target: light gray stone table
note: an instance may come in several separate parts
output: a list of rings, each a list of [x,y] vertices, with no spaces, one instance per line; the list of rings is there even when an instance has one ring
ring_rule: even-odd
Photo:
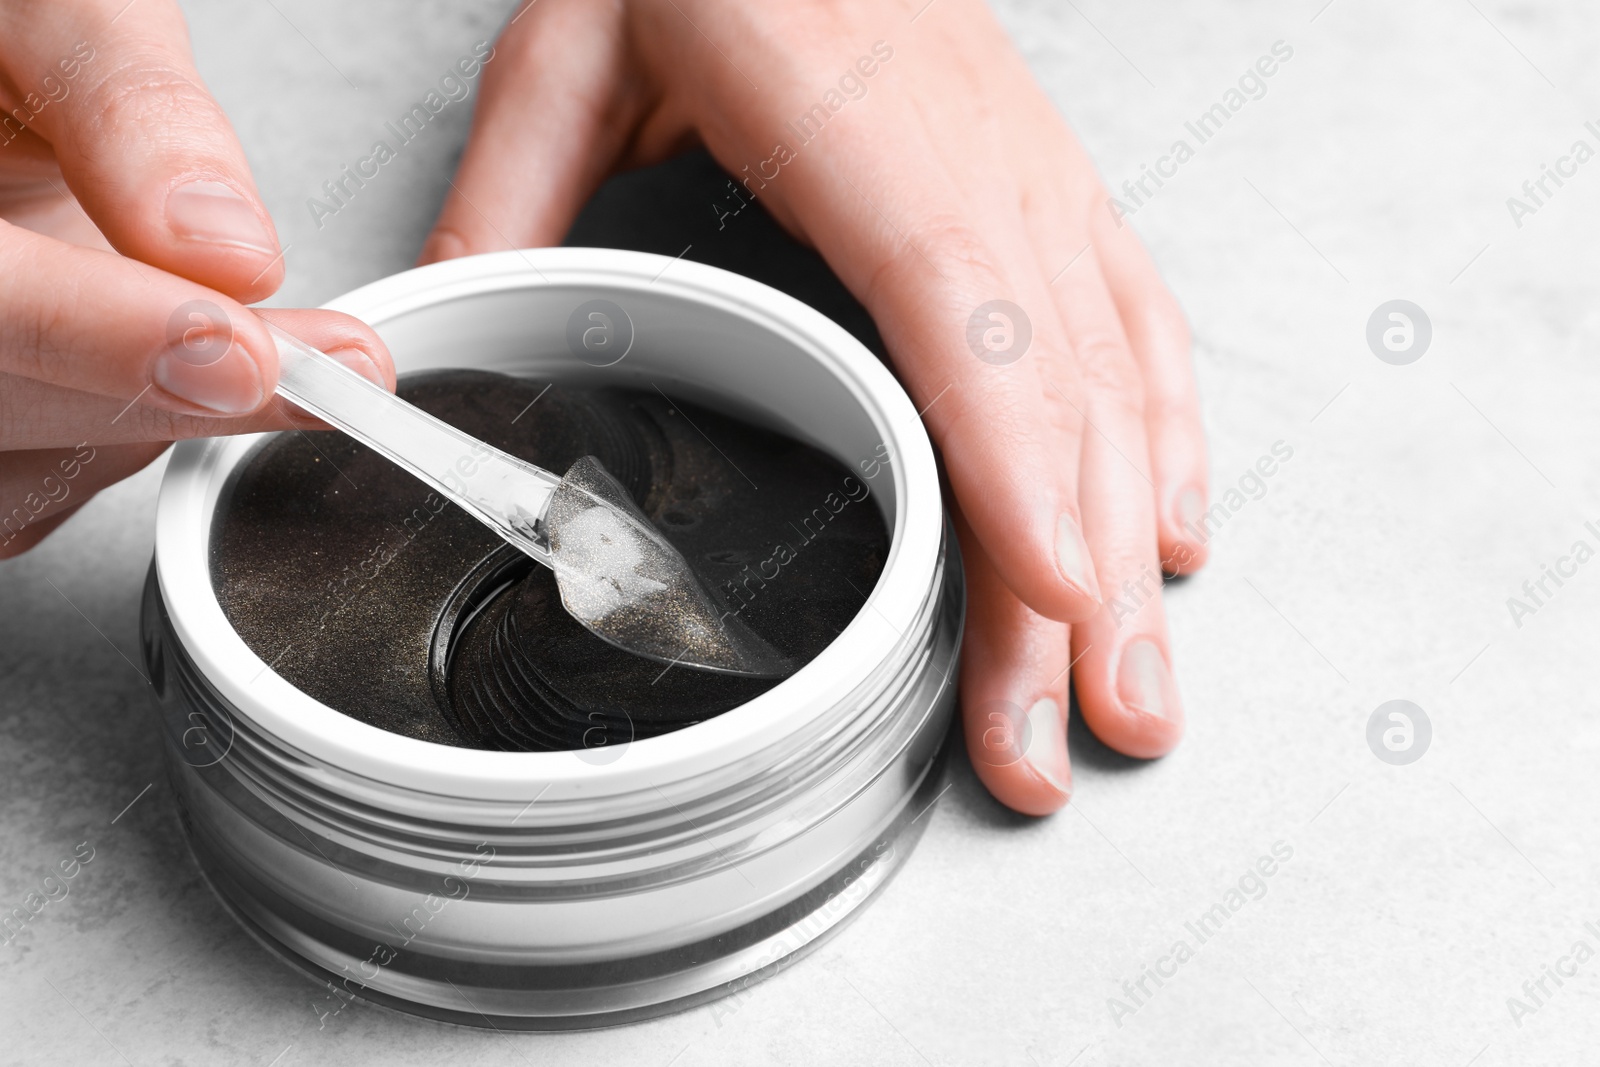
[[[1191,317],[1219,495],[1281,441],[1294,455],[1218,529],[1208,570],[1167,590],[1190,732],[1179,752],[1151,765],[1116,758],[1075,725],[1076,796],[1070,809],[1040,822],[1011,817],[987,799],[962,758],[920,848],[878,903],[828,947],[736,1001],[605,1033],[524,1037],[453,1028],[358,1005],[318,1023],[319,990],[260,950],[227,916],[200,879],[181,840],[140,673],[136,621],[159,469],[106,493],[38,551],[0,568],[0,911],[20,903],[82,842],[94,859],[0,956],[0,1060],[7,1063],[428,1064],[994,1063],[999,1064],[1591,1064],[1598,1061],[1600,960],[1569,956],[1576,941],[1600,950],[1595,672],[1600,563],[1588,563],[1516,626],[1506,603],[1600,521],[1596,282],[1600,245],[1600,161],[1584,166],[1518,226],[1505,202],[1567,151],[1600,109],[1593,5],[1479,0],[1198,3],[1012,0],[1001,14],[1114,186],[1140,176],[1278,40],[1294,55],[1133,217]],[[305,202],[507,13],[506,0],[416,3],[196,0],[189,7],[201,69],[235,121],[290,250],[282,303],[316,303],[410,264],[439,201],[470,116],[456,106],[319,231]],[[1381,363],[1364,339],[1369,315],[1395,297],[1415,301],[1432,320],[1432,347],[1408,367]],[[1407,767],[1381,763],[1365,740],[1373,709],[1400,697],[1424,708],[1434,731],[1427,755]],[[1276,848],[1293,854],[1201,942],[1191,928]],[[1124,992],[1157,963],[1172,977]],[[1163,959],[1180,939],[1195,950],[1181,965]],[[1538,1009],[1513,1018],[1510,996]],[[1522,989],[1545,977],[1538,1005]]]

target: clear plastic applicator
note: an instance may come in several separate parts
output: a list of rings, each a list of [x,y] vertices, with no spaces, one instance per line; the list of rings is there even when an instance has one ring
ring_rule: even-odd
[[[656,660],[721,673],[779,678],[793,672],[793,665],[735,616],[720,609],[686,559],[664,538],[595,456],[583,457],[562,477],[498,450],[408,403],[270,323],[281,365],[277,394],[346,433],[432,487],[537,562],[553,570],[565,610],[592,633],[626,652]]]

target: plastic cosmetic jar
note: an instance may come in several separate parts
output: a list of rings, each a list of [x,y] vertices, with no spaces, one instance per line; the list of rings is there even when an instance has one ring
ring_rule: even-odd
[[[212,524],[235,472],[269,434],[181,443],[173,453],[159,496],[156,548],[143,610],[144,653],[159,701],[167,764],[185,831],[199,865],[228,908],[268,948],[339,992],[433,1018],[511,1030],[600,1026],[682,1009],[771,975],[857,914],[908,856],[936,798],[954,695],[965,596],[958,555],[944,517],[933,452],[913,405],[886,369],[844,329],[805,305],[753,280],[702,265],[638,253],[592,249],[542,249],[465,258],[406,272],[360,289],[329,306],[368,321],[388,343],[400,372],[465,367],[536,377],[661,390],[784,432],[834,456],[862,479],[891,532],[885,568],[854,619],[818,657],[777,686],[727,713],[662,736],[580,752],[496,752],[432,744],[371,727],[305,695],[244,644],[221,610],[208,567]]]

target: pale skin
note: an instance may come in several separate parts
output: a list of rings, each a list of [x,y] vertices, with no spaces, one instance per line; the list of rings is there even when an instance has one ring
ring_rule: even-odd
[[[311,424],[272,401],[277,358],[263,324],[245,305],[271,295],[284,279],[279,243],[234,133],[192,66],[184,21],[172,0],[57,0],[0,2],[0,236],[0,559],[35,546],[98,491],[147,465],[173,440]],[[261,313],[384,382],[394,381],[388,353],[374,332],[351,318],[321,311],[284,310]]]
[[[1041,816],[1068,803],[1072,780],[1064,730],[1070,681],[1086,723],[1107,746],[1140,759],[1163,755],[1180,741],[1184,720],[1161,598],[1160,573],[1188,573],[1204,563],[1205,450],[1184,318],[1131,229],[1116,222],[1094,167],[987,9],[974,0],[749,3],[745,0],[541,0],[520,8],[484,70],[471,139],[421,262],[560,241],[583,202],[607,175],[703,144],[732,175],[775,175],[745,187],[792,235],[815,248],[873,315],[899,374],[938,448],[949,480],[970,590],[960,692],[968,750],[980,779],[1002,804]],[[139,107],[136,92],[84,93],[82,119],[40,111],[29,163],[47,177],[55,164],[115,249],[142,262],[143,282],[128,263],[9,228],[0,231],[0,260],[46,263],[57,283],[0,281],[0,460],[0,512],[55,449],[98,434],[129,470],[149,461],[165,440],[284,424],[270,404],[227,418],[209,418],[161,388],[151,367],[171,309],[198,292],[227,310],[239,348],[270,392],[276,364],[245,304],[277,288],[276,243],[230,132],[189,66],[180,21],[162,0],[140,0],[142,46],[183,74],[151,84],[163,107]],[[175,236],[162,217],[163,195],[192,172],[239,192],[268,236],[251,247]],[[967,339],[973,309],[999,298],[1023,308],[1033,337],[1021,359],[997,363],[977,358]],[[88,33],[38,25],[70,18],[34,15],[34,32],[0,42],[8,94]],[[373,377],[393,381],[381,342],[357,324],[322,312],[274,313],[311,341],[361,352]],[[176,95],[200,118],[135,145],[95,111],[114,106],[155,124]],[[59,195],[5,156],[22,142],[0,149],[0,174],[32,196],[6,194],[4,218]],[[100,328],[76,315],[65,327],[58,309],[82,303],[92,273],[98,314],[116,281],[128,294]],[[841,89],[849,98],[803,146],[786,126]],[[142,158],[131,171],[122,158],[181,137],[183,169]],[[105,12],[88,1],[33,10]],[[30,526],[34,542],[71,510]],[[111,416],[148,385],[152,388],[113,426]],[[128,473],[107,462],[100,486]],[[209,383],[200,393],[238,399]],[[771,163],[780,141],[791,157]]]

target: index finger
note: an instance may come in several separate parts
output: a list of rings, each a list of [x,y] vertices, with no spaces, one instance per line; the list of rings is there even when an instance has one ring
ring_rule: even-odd
[[[193,66],[183,15],[174,0],[81,0],[37,6],[0,35],[0,60],[25,101],[9,115],[50,144],[65,181],[100,230],[120,252],[250,303],[275,292],[283,277],[282,255],[271,219],[257,194],[247,161],[228,120]]]
[[[1032,263],[1018,270],[1001,247],[985,238],[972,220],[976,209],[942,176],[937,153],[901,125],[901,143],[890,145],[873,136],[853,145],[851,130],[795,162],[782,178],[781,196],[835,272],[871,312],[904,381],[940,449],[949,478],[973,532],[1008,588],[1038,614],[1064,622],[1088,618],[1099,608],[1099,588],[1082,530],[1077,488],[1081,415],[1042,381],[1041,368],[1069,366],[1067,341]]]

